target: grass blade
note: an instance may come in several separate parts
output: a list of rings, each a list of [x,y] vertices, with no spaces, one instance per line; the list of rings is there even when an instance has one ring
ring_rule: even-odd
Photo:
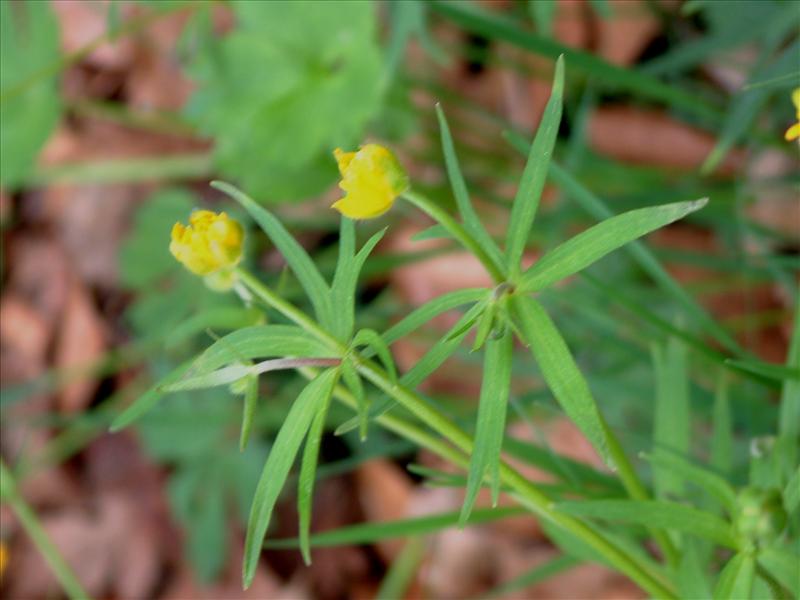
[[[259,387],[257,375],[247,379],[243,400],[243,412],[239,446],[240,452],[244,451],[248,443],[254,419],[256,413]]]
[[[736,501],[736,492],[725,479],[713,472],[696,465],[684,458],[670,453],[660,453],[645,457],[648,461],[664,470],[670,470],[681,480],[695,484],[717,500],[724,509],[730,514],[734,514]]]
[[[353,347],[365,346],[369,347],[380,359],[391,381],[397,382],[397,372],[391,352],[388,346],[382,337],[375,331],[371,329],[360,329],[353,340]]]
[[[570,556],[559,556],[537,566],[521,575],[496,587],[482,597],[488,599],[509,595],[544,581],[564,571],[571,569],[580,564],[580,561]]]
[[[334,314],[331,302],[331,293],[326,283],[314,263],[305,250],[288,232],[277,218],[247,195],[230,184],[219,181],[212,181],[211,186],[223,192],[241,204],[255,220],[269,237],[281,253],[297,277],[311,302],[318,320],[328,329],[333,329],[337,318]]]
[[[748,553],[738,553],[730,559],[723,569],[713,592],[713,600],[750,599],[755,575],[755,559]]]
[[[556,505],[557,509],[574,516],[595,518],[628,524],[659,528],[686,533],[715,542],[721,545],[736,549],[738,544],[730,524],[714,515],[679,503],[650,500],[643,501],[629,500],[586,500],[578,502],[563,502]]]
[[[189,360],[179,366],[172,371],[155,384],[139,397],[119,415],[113,420],[108,430],[113,433],[121,430],[140,418],[145,414],[154,408],[157,404],[167,393],[164,386],[179,380],[188,372],[192,365],[193,360]]]
[[[800,436],[800,381],[786,378],[783,384],[781,393],[780,406],[779,431],[781,435],[794,440]],[[786,366],[790,369],[800,369],[800,299],[795,309],[794,326]]]
[[[681,202],[633,210],[605,220],[575,236],[550,251],[523,274],[519,287],[521,291],[538,291],[585,268],[606,255],[632,241],[704,207],[709,199],[705,198],[695,201]]]
[[[424,539],[417,537],[413,537],[408,541],[400,552],[393,560],[375,596],[376,600],[395,600],[406,597],[406,593],[424,556],[426,547]]]
[[[800,556],[786,549],[782,550],[775,547],[768,547],[760,550],[757,559],[760,567],[764,569],[784,587],[788,590],[796,597],[800,596],[800,579],[798,576],[798,564],[800,564]]]
[[[728,390],[728,382],[726,373],[720,369],[715,390],[713,410],[713,427],[711,444],[710,459],[711,466],[719,472],[727,475],[731,472],[733,465],[733,427]]]
[[[503,255],[491,236],[487,232],[475,211],[470,200],[468,190],[460,168],[449,126],[441,106],[437,103],[435,107],[440,129],[442,145],[446,168],[455,199],[466,229],[484,250],[498,269],[502,272],[504,263]]]
[[[254,577],[262,547],[273,509],[285,482],[300,446],[320,406],[331,393],[338,373],[337,369],[330,369],[321,373],[304,388],[292,406],[276,438],[265,464],[254,496],[247,527],[243,565],[243,583],[245,590],[249,587]]]
[[[561,55],[556,61],[555,72],[551,95],[546,106],[534,140],[529,152],[527,160],[514,201],[506,237],[506,265],[511,278],[515,279],[519,272],[521,259],[539,204],[561,119],[563,104],[564,72],[564,59]]]
[[[463,526],[472,510],[484,477],[488,477],[491,490],[493,507],[497,505],[500,486],[499,467],[504,434],[511,375],[513,338],[508,329],[498,340],[488,340],[486,345],[483,376],[479,404],[476,429],[464,503],[462,507],[459,523]]]
[[[469,288],[446,293],[430,301],[413,311],[382,334],[383,339],[387,344],[391,344],[404,337],[440,314],[469,303],[475,302],[487,296],[487,290],[482,288]]]
[[[684,540],[683,547],[683,552],[676,576],[678,586],[681,598],[694,598],[698,599],[711,597],[711,591],[709,587],[706,575],[703,571],[703,563],[698,555],[696,547],[698,543],[693,540]]]
[[[297,501],[299,524],[299,536],[301,552],[306,566],[311,564],[310,546],[309,542],[314,483],[316,478],[317,466],[321,441],[332,393],[338,377],[336,373],[327,387],[319,391],[323,395],[312,422],[308,433],[301,461],[301,465],[298,483],[298,496]]]
[[[534,298],[514,295],[509,299],[513,317],[523,337],[523,341],[528,344],[547,384],[558,402],[568,416],[580,429],[606,463],[609,463],[609,453],[604,423],[587,383],[577,366],[562,336],[542,306]]]

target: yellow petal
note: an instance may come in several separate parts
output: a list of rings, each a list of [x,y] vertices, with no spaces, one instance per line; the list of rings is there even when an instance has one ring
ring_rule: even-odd
[[[339,171],[343,177],[356,153],[354,152],[344,152],[339,148],[334,149],[334,156],[337,162]]]
[[[788,141],[792,141],[796,139],[800,138],[800,123],[796,123],[789,128],[785,133],[785,139]]]
[[[339,187],[346,192],[345,196],[331,206],[349,218],[358,219],[374,218],[383,214],[391,208],[396,197],[408,188],[408,177],[395,157],[387,148],[374,144],[369,144],[361,147],[358,152],[346,153],[339,149],[333,151],[342,175]]]
[[[793,89],[791,97],[793,103],[797,111],[797,118],[800,119],[800,87]]]
[[[233,267],[242,259],[244,234],[240,224],[223,213],[218,214],[205,210],[199,210],[192,213],[189,227],[177,222],[173,227],[171,234],[170,253],[191,272],[200,275],[207,275]]]

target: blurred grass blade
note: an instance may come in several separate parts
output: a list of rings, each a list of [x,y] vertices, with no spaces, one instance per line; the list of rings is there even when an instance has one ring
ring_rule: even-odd
[[[155,384],[139,397],[119,415],[113,420],[109,428],[110,432],[116,432],[128,426],[155,407],[156,405],[167,393],[164,389],[164,386],[179,380],[188,372],[194,362],[190,360],[180,365]]]
[[[183,321],[171,330],[165,340],[165,348],[172,348],[189,338],[208,329],[214,330],[218,329],[235,330],[249,326],[257,325],[263,318],[263,314],[260,310],[253,308],[227,307],[219,307],[206,310],[192,316]]]
[[[711,592],[707,578],[703,570],[703,563],[698,555],[696,547],[698,543],[694,540],[688,539],[683,541],[682,546],[682,554],[676,577],[679,592],[681,598],[693,598],[698,599],[711,597]]]
[[[346,340],[352,335],[354,324],[354,316],[356,296],[356,290],[359,276],[364,263],[374,248],[380,241],[386,232],[385,228],[373,234],[360,250],[354,256],[355,238],[353,221],[342,216],[342,221],[339,256],[332,286],[332,295],[336,316],[333,330],[339,340]]]
[[[246,382],[243,400],[243,412],[239,446],[240,452],[244,451],[248,443],[257,408],[257,404],[259,387],[257,375],[248,378]]]
[[[249,587],[255,575],[261,551],[273,509],[285,482],[300,446],[322,404],[331,393],[338,373],[338,369],[329,369],[321,373],[305,387],[293,404],[275,440],[262,472],[253,500],[247,526],[243,564],[243,583],[245,590]]]
[[[390,350],[388,346],[381,336],[374,330],[365,328],[358,331],[353,340],[353,347],[366,346],[375,352],[379,358],[391,381],[396,383],[397,379],[397,370]]]
[[[800,467],[797,467],[787,483],[783,492],[783,500],[787,511],[790,515],[800,507]]]
[[[288,232],[277,218],[247,195],[230,184],[219,181],[212,181],[211,186],[223,192],[241,204],[250,214],[269,237],[281,253],[294,272],[312,304],[318,320],[328,329],[333,329],[337,318],[334,314],[331,302],[331,295],[328,287],[314,263],[305,250]]]
[[[399,553],[393,560],[375,596],[375,600],[395,600],[404,598],[424,557],[426,547],[424,537],[413,537],[408,540]]]
[[[606,463],[610,462],[609,452],[603,420],[586,381],[577,366],[562,336],[542,306],[534,298],[514,295],[510,299],[510,305],[513,317],[523,337],[523,341],[528,344],[552,393],[569,418],[576,424]]]
[[[440,129],[442,145],[446,168],[455,199],[466,229],[483,249],[498,269],[502,272],[504,263],[503,255],[498,247],[486,230],[471,203],[468,190],[460,168],[453,141],[448,124],[441,106],[437,103],[435,107]]]
[[[713,472],[698,466],[683,457],[666,452],[644,457],[648,461],[664,470],[671,470],[676,476],[684,481],[695,484],[717,500],[724,509],[731,515],[735,513],[736,497],[735,491],[725,479]]]
[[[713,600],[750,599],[755,575],[755,559],[749,554],[744,552],[735,555],[730,559],[721,572],[713,593]]]
[[[768,362],[757,360],[749,360],[727,359],[724,363],[737,369],[749,372],[765,378],[773,379],[778,381],[789,380],[795,380],[800,381],[800,367],[794,368],[790,366],[776,365]]]
[[[366,523],[349,526],[312,535],[310,541],[312,547],[324,547],[359,544],[371,544],[384,540],[434,533],[458,525],[459,512],[448,512],[427,516],[386,522]],[[501,520],[506,518],[529,514],[525,509],[518,507],[503,507],[495,509],[475,509],[467,522],[470,526]],[[299,540],[295,538],[290,539],[270,540],[264,544],[264,548],[275,549],[295,548],[299,546]]]
[[[535,137],[530,149],[526,163],[513,204],[506,236],[506,263],[510,278],[515,279],[519,273],[521,259],[540,201],[561,119],[563,104],[564,76],[564,59],[561,55],[556,61],[554,79],[550,97],[546,106]]]
[[[478,301],[486,296],[487,290],[480,288],[471,288],[458,290],[441,295],[413,311],[397,323],[385,331],[382,335],[385,342],[390,345],[417,329],[438,315],[463,305]]]
[[[461,525],[465,523],[473,508],[479,490],[485,477],[490,485],[493,506],[497,505],[500,487],[499,467],[504,434],[511,375],[513,339],[509,329],[497,340],[489,340],[486,345],[483,374],[475,435],[464,502],[459,521]]]
[[[471,32],[493,40],[500,40],[541,55],[555,59],[562,54],[569,63],[572,71],[592,77],[596,85],[605,91],[626,91],[634,93],[641,98],[659,101],[711,122],[720,122],[720,111],[706,102],[696,94],[683,91],[680,87],[668,84],[634,69],[614,65],[592,54],[565,46],[543,36],[525,30],[514,21],[497,13],[480,8],[475,3],[448,2],[438,0],[430,3],[434,10]]]
[[[581,561],[569,556],[557,556],[529,570],[521,575],[499,585],[494,588],[481,597],[487,600],[499,597],[515,597],[514,592],[520,592],[532,586],[545,581],[563,572],[573,568],[579,565]]]
[[[552,37],[552,25],[557,9],[556,0],[528,0],[527,4],[529,12],[535,24],[539,34],[548,38]]]
[[[705,198],[699,200],[675,203],[633,210],[605,220],[573,237],[547,253],[523,274],[519,287],[521,291],[538,291],[585,268],[606,255],[632,241],[704,207],[709,199]]]
[[[712,434],[710,456],[710,463],[713,468],[725,475],[730,474],[733,466],[733,427],[728,390],[728,380],[725,372],[720,369],[715,389],[712,422]]]
[[[585,500],[587,501],[563,502],[556,505],[557,510],[574,516],[594,518],[620,523],[631,524],[682,532],[715,542],[721,545],[736,549],[738,544],[731,525],[713,514],[695,509],[686,505],[672,502],[649,500],[642,501],[632,500]]]
[[[318,392],[323,395],[316,408],[316,412],[307,435],[302,457],[298,485],[298,494],[297,503],[298,511],[300,548],[305,564],[310,566],[311,558],[309,541],[312,509],[313,492],[317,469],[320,446],[333,390],[339,375],[334,371],[333,380]]]
[[[655,377],[655,407],[653,419],[653,454],[656,459],[653,462],[653,477],[656,494],[663,498],[670,495],[681,496],[684,490],[683,480],[679,473],[671,466],[665,466],[670,459],[658,460],[663,456],[670,456],[682,458],[689,456],[690,434],[690,408],[687,347],[672,337],[665,347],[653,346],[653,358]]]
[[[800,381],[788,378],[784,380],[781,392],[779,425],[779,434],[795,441],[800,435]],[[786,366],[790,369],[800,369],[800,299],[795,308],[793,331]]]

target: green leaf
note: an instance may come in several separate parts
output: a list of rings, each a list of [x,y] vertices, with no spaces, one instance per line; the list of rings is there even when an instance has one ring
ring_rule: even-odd
[[[217,43],[203,44],[193,57],[189,72],[198,85],[186,111],[200,131],[215,138],[215,159],[223,174],[236,181],[258,198],[273,201],[297,200],[322,192],[336,179],[336,167],[330,152],[335,147],[351,148],[362,140],[364,128],[380,107],[382,91],[381,56],[376,37],[376,6],[367,2],[272,1],[268,2],[239,1],[230,3],[237,26]]]
[[[247,378],[243,402],[243,410],[239,446],[241,453],[245,450],[249,439],[253,421],[256,413],[259,387],[258,379],[257,375]]]
[[[171,383],[177,381],[187,373],[192,365],[192,360],[185,362],[176,368],[149,389],[114,419],[110,426],[109,430],[113,433],[119,431],[132,423],[154,408],[157,404],[167,393],[162,387]]]
[[[694,464],[685,458],[669,452],[664,452],[645,457],[648,461],[666,471],[671,471],[678,479],[692,483],[698,486],[716,499],[729,514],[734,514],[736,503],[736,494],[734,490],[726,480],[715,473]]]
[[[767,547],[759,550],[757,561],[760,567],[764,568],[769,574],[796,597],[800,596],[800,578],[798,575],[798,565],[800,565],[800,556],[787,549],[773,547]]]
[[[793,379],[786,379],[782,386],[780,402],[780,412],[778,429],[781,435],[795,441],[800,435],[800,381]],[[794,326],[786,366],[791,369],[800,369],[800,298],[796,305],[794,317]]]
[[[459,512],[449,512],[427,516],[393,521],[361,524],[346,527],[313,535],[309,538],[313,547],[324,547],[360,544],[372,544],[379,541],[425,534],[434,533],[457,525],[459,520]],[[472,512],[467,524],[476,525],[530,513],[519,507],[501,507],[496,509],[478,509]],[[294,538],[267,541],[264,546],[270,549],[281,549],[299,547],[299,539]]]
[[[253,501],[247,526],[243,564],[243,585],[246,590],[253,580],[273,509],[285,482],[303,439],[308,431],[315,416],[331,394],[338,373],[338,369],[329,369],[321,373],[305,387],[293,404],[278,434],[262,471]]]
[[[755,577],[755,560],[750,554],[740,553],[732,557],[722,570],[713,593],[713,600],[744,600],[750,598]]]
[[[537,132],[530,150],[514,201],[506,236],[506,265],[513,280],[519,273],[521,259],[540,200],[558,132],[562,111],[564,80],[564,59],[561,55],[556,62],[554,80],[550,98],[546,106]]]
[[[652,500],[639,501],[633,500],[587,500],[579,502],[563,502],[556,505],[557,510],[574,516],[594,518],[629,524],[633,524],[682,532],[715,542],[721,545],[736,549],[738,544],[731,525],[713,514],[678,503]]]
[[[476,429],[464,502],[459,523],[464,524],[473,508],[479,490],[486,476],[491,488],[493,506],[497,505],[500,487],[500,476],[499,469],[505,426],[511,374],[513,338],[508,329],[500,339],[488,341],[486,346],[483,375],[479,404]]]
[[[353,339],[353,347],[367,346],[377,354],[392,382],[397,382],[397,372],[391,352],[388,346],[381,336],[375,331],[371,329],[360,329]]]
[[[313,495],[313,491],[322,436],[333,390],[336,384],[338,373],[330,385],[329,389],[311,424],[304,448],[298,482],[298,497],[297,501],[299,522],[299,535],[301,552],[306,565],[311,565],[311,558],[309,541]]]
[[[519,285],[520,291],[536,291],[546,288],[556,282],[582,270],[611,252],[638,238],[679,219],[704,207],[708,200],[704,198],[699,200],[669,204],[633,210],[605,220],[566,241],[549,252],[524,273]]]
[[[710,462],[713,468],[724,474],[730,474],[733,464],[733,428],[728,389],[728,380],[725,372],[720,370],[714,394],[713,418],[712,419],[713,427],[711,443],[711,457]]]
[[[682,554],[677,573],[677,583],[679,592],[681,598],[693,598],[698,599],[711,597],[711,592],[706,575],[703,571],[703,564],[696,549],[697,543],[693,540],[684,540],[682,546]]]
[[[351,392],[356,400],[358,414],[355,420],[351,419],[336,429],[335,435],[342,435],[351,430],[350,425],[354,423],[359,427],[359,434],[362,441],[366,439],[368,426],[368,420],[369,416],[367,400],[364,391],[363,382],[351,360],[349,359],[343,361],[341,366],[343,379],[347,387]]]
[[[795,368],[788,366],[778,365],[763,361],[750,359],[726,359],[725,364],[741,370],[749,372],[767,378],[779,381],[788,380],[800,380],[800,368]]]
[[[800,507],[800,467],[797,467],[789,479],[783,491],[783,500],[788,514],[790,515]]]
[[[225,193],[241,204],[250,214],[269,237],[284,257],[300,282],[314,308],[315,313],[319,321],[330,330],[335,321],[329,288],[314,263],[305,250],[288,232],[277,218],[247,195],[231,185],[221,181],[212,181],[211,186]]]
[[[689,456],[690,436],[690,406],[687,347],[675,338],[670,338],[666,348],[653,346],[653,358],[655,374],[655,410],[653,420],[653,454],[657,459],[663,456],[684,457]],[[665,497],[670,495],[681,496],[684,489],[682,477],[671,467],[663,467],[664,461],[655,460],[653,472],[654,486],[658,496]]]
[[[269,324],[249,327],[237,330],[219,339],[202,353],[195,361],[191,372],[196,375],[208,373],[224,365],[260,358],[292,356],[293,357],[322,358],[331,356],[331,351],[312,335],[298,326],[288,325],[275,325]]]
[[[489,302],[479,319],[474,342],[471,349],[471,353],[478,350],[483,346],[492,330],[495,322],[498,311],[497,302]]]
[[[375,233],[354,257],[355,238],[354,225],[350,219],[342,217],[341,222],[339,256],[331,290],[333,306],[337,317],[334,321],[332,330],[339,340],[347,340],[352,334],[354,323],[354,315],[357,281],[364,263],[371,252],[384,236],[386,228]]]
[[[448,124],[441,106],[437,102],[436,111],[440,129],[446,168],[454,196],[466,230],[477,242],[483,249],[498,269],[502,272],[504,261],[502,253],[484,227],[479,217],[475,211],[470,200],[468,190],[461,171]]]
[[[511,312],[525,343],[529,345],[545,380],[556,399],[567,415],[580,429],[606,463],[610,461],[604,422],[586,381],[577,366],[562,336],[542,306],[533,298],[513,295],[510,299]]]
[[[420,537],[413,537],[407,542],[399,553],[393,560],[375,596],[375,600],[395,600],[406,597],[406,593],[413,580],[422,560],[426,553],[426,544],[424,539]]]
[[[555,0],[528,0],[527,4],[529,12],[536,26],[537,32],[541,35],[549,38],[552,37],[552,25],[557,9],[557,5]]]
[[[167,338],[165,344],[167,348],[172,348],[189,338],[203,331],[211,329],[236,330],[255,325],[264,320],[263,312],[255,308],[249,308],[230,306],[223,306],[204,310],[188,318],[172,329]]]
[[[487,290],[480,288],[472,288],[457,290],[441,295],[413,311],[397,323],[385,331],[382,336],[387,344],[391,344],[404,337],[432,319],[441,314],[462,305],[478,301],[486,296]]]
[[[494,588],[485,595],[484,598],[513,597],[513,593],[522,591],[579,565],[581,562],[570,556],[557,556],[527,571],[521,575],[503,583]],[[532,3],[537,3],[538,0],[532,0]]]
[[[0,2],[0,121],[3,125],[0,129],[0,184],[12,189],[21,185],[29,174],[41,149],[55,128],[60,118],[62,104],[58,84],[58,65],[60,57],[60,40],[58,23],[49,2]]]

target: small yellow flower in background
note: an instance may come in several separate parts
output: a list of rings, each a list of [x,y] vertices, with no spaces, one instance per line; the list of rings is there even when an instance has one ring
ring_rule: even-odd
[[[233,267],[241,260],[244,236],[243,228],[238,222],[230,218],[223,212],[218,214],[207,210],[197,210],[191,214],[189,227],[177,222],[172,228],[170,251],[177,260],[193,273],[204,276]]]
[[[334,153],[342,179],[338,186],[347,194],[331,206],[350,219],[366,219],[378,217],[388,211],[392,206],[396,198],[408,188],[408,176],[392,152],[383,146],[372,144],[363,145],[357,152],[345,152],[337,148]]]
[[[800,88],[796,88],[793,92],[791,98],[796,110],[796,117],[798,121],[787,130],[785,134],[785,140],[790,141],[800,138]]]
[[[0,541],[0,579],[2,579],[3,574],[6,568],[8,561],[8,555],[9,553],[7,547],[4,542]]]

